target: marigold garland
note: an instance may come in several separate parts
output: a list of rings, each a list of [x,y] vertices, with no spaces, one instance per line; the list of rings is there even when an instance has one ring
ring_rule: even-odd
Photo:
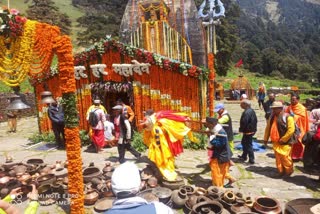
[[[24,30],[23,35],[19,38],[6,38],[2,37],[0,40],[0,78],[6,85],[11,86],[16,86],[20,84],[25,78],[30,68],[32,56],[34,41],[34,36],[36,21],[27,20],[24,26]]]
[[[65,115],[69,114],[66,121],[65,131],[66,141],[66,147],[68,162],[68,179],[73,182],[68,182],[68,190],[71,195],[71,213],[84,213],[84,201],[83,182],[82,169],[81,148],[81,144],[79,134],[78,119],[77,115],[76,102],[76,97],[75,93],[76,89],[76,82],[74,76],[74,68],[72,51],[72,47],[70,37],[66,36],[60,36],[55,38],[53,48],[57,55],[59,63],[59,77],[61,84],[61,88],[63,95],[64,100],[63,102],[64,108],[66,112]]]

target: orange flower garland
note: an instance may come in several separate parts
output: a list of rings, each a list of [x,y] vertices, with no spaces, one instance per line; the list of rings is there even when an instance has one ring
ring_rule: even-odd
[[[61,83],[61,87],[64,98],[68,98],[64,102],[64,108],[66,113],[70,118],[66,117],[65,135],[66,141],[66,148],[68,163],[68,180],[73,182],[68,182],[68,191],[70,195],[71,201],[71,213],[84,213],[84,200],[82,168],[81,149],[81,143],[79,135],[79,131],[76,107],[75,96],[76,87],[74,75],[74,68],[72,50],[71,39],[67,36],[60,36],[56,38],[54,48],[57,54],[59,62],[59,69],[60,71],[59,76]],[[70,112],[74,108],[75,112]],[[70,114],[74,115],[72,118]]]

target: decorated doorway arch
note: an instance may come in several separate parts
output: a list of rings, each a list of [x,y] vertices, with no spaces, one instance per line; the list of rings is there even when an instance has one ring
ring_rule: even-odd
[[[24,81],[27,76],[32,80],[44,79],[50,69],[54,54],[58,59],[59,77],[58,79],[62,96],[62,102],[65,112],[65,127],[66,149],[68,164],[68,180],[73,182],[68,182],[68,190],[71,201],[71,213],[84,213],[83,196],[82,162],[81,153],[81,144],[79,134],[79,124],[77,115],[74,72],[74,68],[71,39],[65,35],[61,35],[60,30],[58,27],[47,24],[25,19],[17,14],[16,10],[5,10],[4,13],[2,26],[3,30],[0,34],[0,80],[9,86],[17,86]]]

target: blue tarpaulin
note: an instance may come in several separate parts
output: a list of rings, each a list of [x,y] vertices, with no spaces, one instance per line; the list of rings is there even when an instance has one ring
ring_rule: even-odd
[[[253,150],[256,152],[265,152],[266,150],[265,146],[258,143],[254,141],[253,142]],[[236,143],[235,145],[235,149],[240,150],[242,151],[242,147],[241,143]]]

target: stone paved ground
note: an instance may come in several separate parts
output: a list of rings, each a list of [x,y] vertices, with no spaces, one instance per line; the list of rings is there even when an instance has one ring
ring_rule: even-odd
[[[302,168],[302,162],[295,163],[295,171],[292,177],[285,180],[271,178],[276,174],[275,163],[272,150],[269,149],[262,153],[256,153],[256,164],[250,165],[243,163],[237,163],[231,169],[231,173],[237,180],[232,190],[241,192],[245,195],[254,197],[264,195],[276,198],[280,201],[283,207],[289,201],[298,198],[319,198],[320,194],[319,192],[320,184],[317,180],[318,177],[302,173],[300,169]],[[46,163],[55,163],[56,160],[65,160],[66,156],[64,151],[55,150],[49,151],[37,151],[32,148],[27,149],[28,137],[37,132],[37,121],[35,117],[33,118],[23,118],[18,120],[18,129],[17,133],[6,133],[6,123],[0,123],[0,164],[4,162],[6,155],[11,155],[17,161],[25,161],[30,158],[43,158]],[[196,151],[186,150],[183,154],[178,157],[176,161],[177,171],[181,173],[189,184],[204,187],[210,186],[211,182],[206,151]],[[102,168],[104,164],[105,160],[116,160],[117,154],[116,148],[110,148],[101,154],[89,153],[86,148],[83,148],[82,157],[85,166],[94,161],[97,166]],[[238,103],[224,101],[226,107],[233,119],[234,130],[238,130],[240,116],[242,111]],[[265,125],[264,112],[258,109],[256,103],[252,103],[259,119],[258,125],[259,127],[256,136],[258,141],[262,139]],[[38,213],[68,213],[68,206],[50,205],[52,206],[41,206]],[[92,207],[88,207],[87,213],[94,213]],[[25,202],[18,206],[22,211],[25,206]],[[126,158],[133,160],[132,155],[127,153]],[[140,162],[138,164],[142,169],[145,164]],[[235,158],[241,151],[235,151]],[[181,209],[175,213],[182,213]]]

